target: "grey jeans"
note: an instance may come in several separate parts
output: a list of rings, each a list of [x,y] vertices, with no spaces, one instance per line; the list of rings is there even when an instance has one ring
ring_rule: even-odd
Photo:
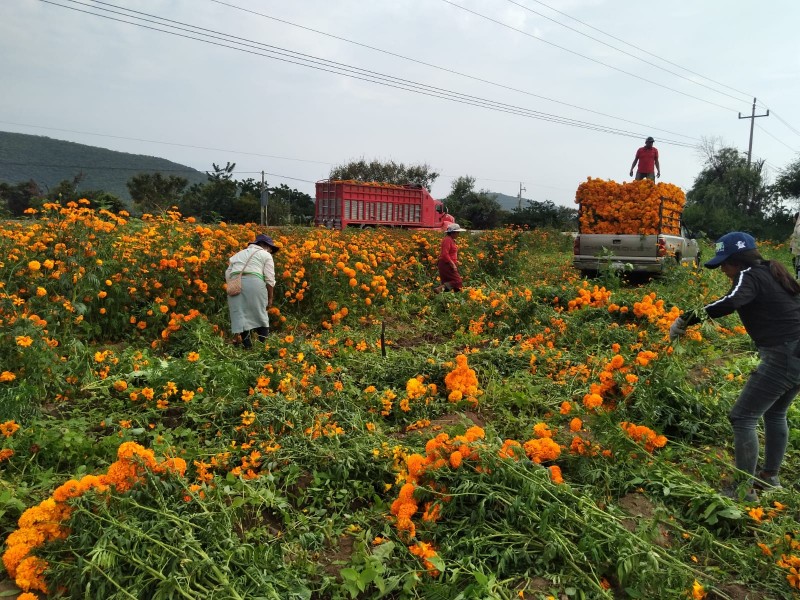
[[[776,476],[783,460],[788,441],[787,411],[800,390],[800,358],[796,355],[800,347],[797,340],[778,346],[759,348],[760,364],[750,376],[729,414],[729,419],[733,428],[735,452],[735,466],[742,471],[754,475],[758,464],[759,446],[757,431],[757,423],[763,416],[765,445],[763,471]]]

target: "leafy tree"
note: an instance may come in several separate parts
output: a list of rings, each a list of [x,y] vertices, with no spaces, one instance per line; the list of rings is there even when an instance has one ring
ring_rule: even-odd
[[[766,183],[763,171],[764,161],[758,161],[748,164],[746,157],[734,148],[728,147],[717,148],[716,141],[706,141],[701,149],[706,158],[704,168],[696,178],[692,189],[688,192],[684,220],[690,229],[697,232],[703,231],[710,237],[715,238],[729,231],[736,230],[748,231],[759,238],[779,234],[774,229],[774,222],[784,220],[784,211],[777,197]]]
[[[0,182],[0,205],[12,216],[18,217],[23,215],[25,210],[36,204],[35,199],[41,196],[42,192],[37,183],[32,179],[26,182],[22,182],[15,185]]]
[[[475,178],[468,176],[455,178],[451,185],[451,191],[445,200],[445,204],[458,223],[477,229],[492,229],[501,224],[506,214],[490,192],[483,190],[476,192],[474,188],[475,184]]]
[[[368,163],[362,158],[359,160],[336,166],[330,172],[330,179],[343,180],[354,180],[367,182],[372,181],[401,185],[413,184],[423,186],[429,190],[439,175],[428,164],[408,165],[391,160],[386,162],[382,162],[375,159]]]
[[[130,178],[126,185],[133,201],[137,208],[143,212],[154,213],[159,213],[179,203],[180,198],[188,185],[188,179],[182,177],[170,175],[165,177],[161,172],[154,173],[141,173]]]
[[[291,188],[284,184],[281,185],[270,189],[269,210],[269,216],[270,224],[299,223],[310,223],[314,215],[314,200],[307,194]]]
[[[189,188],[178,206],[184,215],[193,216],[205,222],[210,222],[223,220],[230,221],[243,218],[241,205],[235,205],[238,198],[238,189],[237,184],[233,179],[233,172],[236,164],[228,162],[224,168],[212,162],[213,172],[207,172],[208,182],[204,184],[196,184]],[[245,218],[244,222],[257,220],[258,210],[256,206],[254,215],[250,218]]]
[[[512,210],[505,220],[506,224],[536,228],[552,228],[560,230],[574,230],[577,226],[577,209],[559,206],[548,200],[542,202],[527,200],[526,206]]]
[[[800,157],[788,166],[782,170],[775,183],[775,190],[781,197],[797,200],[800,204]]]
[[[97,209],[97,210],[104,209],[116,213],[127,209],[125,202],[114,194],[100,190],[83,190],[78,194],[80,197],[89,201],[88,208]]]

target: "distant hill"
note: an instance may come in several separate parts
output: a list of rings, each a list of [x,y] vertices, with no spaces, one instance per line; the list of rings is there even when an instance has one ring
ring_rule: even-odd
[[[71,180],[80,173],[86,175],[78,186],[78,190],[102,190],[116,195],[126,201],[131,200],[125,183],[132,177],[140,173],[162,172],[165,176],[172,175],[188,178],[189,183],[205,183],[208,179],[204,172],[161,158],[127,153],[40,136],[6,132],[0,132],[0,182],[15,184],[33,179],[44,191],[66,179]]]
[[[509,211],[509,212],[520,207],[520,200],[517,196],[512,196],[500,193],[496,193],[492,192],[496,200],[503,210]],[[529,200],[525,198],[521,198],[521,207],[524,208]]]

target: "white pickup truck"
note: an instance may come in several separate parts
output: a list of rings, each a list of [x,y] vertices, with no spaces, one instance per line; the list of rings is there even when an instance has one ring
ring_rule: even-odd
[[[663,228],[665,230],[680,231],[680,235],[662,233],[646,235],[634,234],[587,234],[579,232],[574,240],[573,251],[573,266],[581,271],[583,276],[593,277],[600,271],[608,269],[638,273],[660,274],[673,261],[682,265],[700,265],[700,251],[696,240],[690,236],[685,227],[679,222]]]

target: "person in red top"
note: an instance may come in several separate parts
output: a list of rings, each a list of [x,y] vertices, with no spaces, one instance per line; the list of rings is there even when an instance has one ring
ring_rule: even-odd
[[[434,289],[434,293],[440,293],[444,291],[460,291],[463,285],[463,281],[457,269],[458,261],[458,248],[456,244],[455,239],[460,232],[466,231],[457,224],[453,223],[447,226],[441,245],[441,249],[438,261],[438,267],[440,278],[442,283]]]
[[[631,167],[630,176],[634,175],[634,170],[638,162],[638,167],[635,178],[637,180],[646,178],[655,181],[656,177],[660,177],[660,167],[658,150],[653,146],[654,142],[653,137],[648,137],[645,142],[645,146],[638,149]]]

